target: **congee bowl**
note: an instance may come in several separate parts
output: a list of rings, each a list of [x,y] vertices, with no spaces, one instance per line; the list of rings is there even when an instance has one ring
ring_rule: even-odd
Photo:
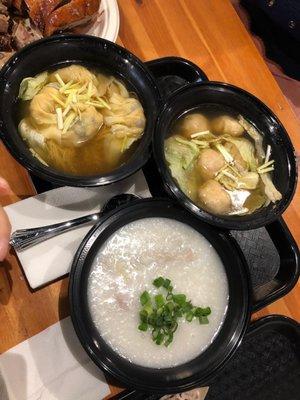
[[[158,83],[146,65],[130,52],[114,43],[95,37],[83,35],[58,35],[32,43],[11,57],[0,73],[0,89],[1,93],[0,106],[0,135],[4,143],[15,159],[31,172],[43,179],[58,185],[83,186],[98,186],[113,183],[131,175],[143,166],[149,158],[152,137],[159,108],[162,103],[164,88],[160,89]],[[128,161],[109,173],[90,176],[78,176],[58,171],[40,162],[30,151],[18,132],[18,127],[20,112],[18,97],[20,82],[27,77],[32,77],[41,72],[67,66],[74,64],[78,64],[111,74],[122,81],[130,91],[135,92],[143,107],[146,119],[146,124],[144,132]],[[151,65],[159,75],[163,73],[163,69],[168,74],[170,69],[177,70],[179,65],[183,68],[193,81],[201,81],[201,71],[191,63],[186,60],[177,58],[166,58],[152,61]]]
[[[251,286],[246,262],[241,251],[233,238],[227,233],[204,223],[173,201],[166,199],[145,199],[134,201],[107,214],[88,234],[80,246],[74,259],[70,274],[69,293],[71,316],[75,330],[84,348],[96,365],[125,385],[145,392],[172,393],[180,392],[204,385],[226,364],[238,347],[247,328],[251,311]],[[116,231],[132,222],[155,217],[181,222],[204,236],[216,251],[222,262],[227,279],[228,287],[228,302],[226,315],[223,324],[212,342],[204,351],[188,361],[173,367],[165,368],[152,368],[136,364],[121,356],[104,340],[91,315],[91,310],[88,295],[88,284],[93,262],[99,255],[99,251]],[[121,323],[111,331],[122,330]],[[101,295],[97,293],[99,304],[102,300]],[[187,345],[182,343],[182,349]]]
[[[290,139],[283,125],[269,108],[254,96],[242,89],[226,83],[208,81],[203,83],[190,85],[179,90],[169,97],[159,115],[153,140],[153,154],[162,182],[164,190],[172,197],[201,220],[221,228],[240,230],[254,229],[272,222],[281,215],[291,202],[296,187],[297,177],[297,171],[294,150]],[[185,195],[172,175],[167,164],[164,152],[164,141],[169,136],[173,124],[181,117],[192,111],[196,111],[204,105],[217,105],[231,110],[236,114],[240,114],[263,134],[263,147],[270,145],[272,149],[272,157],[275,161],[275,168],[273,172],[272,179],[276,187],[282,193],[282,199],[259,209],[255,212],[248,215],[234,216],[216,215],[206,211]]]

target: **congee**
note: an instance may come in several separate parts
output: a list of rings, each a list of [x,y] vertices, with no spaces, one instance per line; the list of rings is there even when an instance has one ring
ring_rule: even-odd
[[[88,303],[93,322],[102,337],[119,355],[136,364],[148,367],[157,368],[173,367],[195,358],[212,343],[224,321],[228,303],[228,282],[223,264],[216,251],[204,236],[189,226],[181,222],[167,218],[154,217],[141,219],[130,223],[117,230],[103,245],[98,252],[93,262],[88,280]]]

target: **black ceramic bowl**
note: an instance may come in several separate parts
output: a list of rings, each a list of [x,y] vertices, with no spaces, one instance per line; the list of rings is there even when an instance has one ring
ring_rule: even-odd
[[[142,62],[128,51],[113,43],[99,38],[88,36],[62,35],[41,40],[33,43],[14,55],[4,67],[0,74],[0,90],[1,94],[0,107],[0,126],[1,136],[7,148],[18,161],[30,171],[47,180],[59,185],[86,186],[92,186],[108,184],[123,179],[138,170],[147,161],[149,154],[149,147],[160,102],[160,92],[154,79]],[[118,77],[130,88],[137,93],[144,109],[147,121],[144,133],[136,150],[128,162],[110,173],[104,175],[90,176],[76,176],[58,171],[42,164],[38,159],[33,156],[17,131],[18,119],[18,105],[17,98],[20,84],[23,78],[54,68],[58,68],[74,63],[106,70]]]
[[[57,185],[86,186],[96,186],[109,184],[120,180],[134,173],[146,163],[150,154],[150,147],[158,110],[162,104],[162,99],[165,94],[188,82],[199,82],[207,78],[197,66],[187,60],[175,57],[163,58],[149,62],[149,67],[127,50],[111,42],[95,37],[84,35],[60,35],[40,40],[29,45],[14,55],[2,69],[0,73],[0,133],[4,143],[13,156],[27,169],[40,177]],[[122,80],[126,86],[136,93],[143,106],[146,118],[146,127],[143,135],[130,159],[123,165],[107,174],[92,176],[77,176],[61,172],[46,166],[33,156],[17,131],[19,110],[17,98],[20,84],[23,78],[35,75],[45,70],[58,68],[75,63],[102,70],[114,75]],[[173,89],[170,79],[170,73],[178,75]],[[154,75],[149,71],[153,69]]]
[[[77,334],[84,348],[95,363],[102,369],[129,387],[148,392],[171,393],[184,391],[204,384],[222,368],[238,347],[245,332],[250,316],[250,283],[246,262],[236,242],[229,234],[201,222],[191,214],[175,203],[168,200],[152,199],[136,200],[110,213],[96,226],[91,230],[82,243],[74,259],[70,275],[69,294],[72,320]],[[117,354],[101,337],[94,325],[91,318],[87,298],[87,285],[91,266],[101,246],[119,228],[135,220],[151,217],[163,217],[177,220],[189,225],[207,238],[217,251],[223,262],[227,274],[229,289],[229,302],[228,309],[224,323],[212,344],[201,354],[191,361],[173,368],[157,369],[147,368],[133,364]]]
[[[271,110],[258,99],[249,93],[237,87],[225,83],[213,82],[203,82],[205,83],[191,85],[176,92],[168,99],[159,115],[153,142],[153,148],[154,158],[163,182],[164,189],[182,205],[204,221],[222,228],[239,230],[254,229],[265,225],[273,221],[280,216],[291,202],[296,187],[297,173],[294,149],[285,128]],[[275,161],[275,168],[272,179],[276,187],[282,194],[282,199],[274,204],[272,203],[267,207],[262,208],[252,214],[243,216],[217,216],[205,211],[189,199],[180,189],[176,182],[172,177],[164,156],[164,140],[169,135],[171,127],[175,121],[186,113],[196,109],[203,104],[214,104],[224,106],[240,114],[260,130],[263,134],[264,147],[269,143],[272,148],[272,157]]]

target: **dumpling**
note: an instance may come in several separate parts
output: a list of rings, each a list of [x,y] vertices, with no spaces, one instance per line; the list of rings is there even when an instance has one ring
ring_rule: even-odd
[[[225,115],[224,115],[214,119],[211,124],[211,126],[212,132],[219,135],[228,134],[235,137],[243,135],[244,129],[236,119],[232,117]]]
[[[96,111],[95,107],[89,105],[81,114],[81,118],[76,121],[72,128],[62,135],[62,144],[67,145],[75,146],[79,146],[91,139],[98,133],[101,128],[103,124],[103,117],[100,113]]]
[[[104,118],[104,122],[107,127],[110,127],[113,134],[121,132],[131,135],[136,136],[140,135],[144,130],[146,121],[143,109],[140,103],[137,99],[131,98],[127,98],[125,99],[121,96],[115,93],[114,93],[110,100],[110,110],[107,109],[103,110]]]
[[[215,150],[211,149],[206,149],[202,150],[198,158],[197,163],[197,170],[200,174],[203,179],[205,180],[214,178],[217,172],[225,166],[225,160],[222,154],[219,152]]]
[[[101,97],[105,95],[109,86],[110,86],[114,79],[112,76],[107,76],[99,73],[97,74],[97,78],[98,84],[97,82],[98,95]]]
[[[208,180],[199,188],[198,193],[198,197],[200,201],[208,211],[212,213],[221,215],[228,214],[231,208],[231,199],[229,195],[226,191],[221,184],[214,180]]]
[[[85,67],[78,65],[72,65],[67,67],[59,69],[59,70],[54,72],[49,75],[49,78],[50,82],[57,82],[55,75],[58,73],[62,80],[66,83],[72,80],[74,82],[87,83],[92,82],[96,87],[98,83],[96,76],[87,69]]]
[[[190,138],[192,134],[199,132],[206,131],[210,128],[208,119],[202,114],[200,113],[193,113],[195,114],[190,114],[183,118],[181,122],[178,127],[178,133],[185,137],[189,139]]]
[[[112,82],[108,87],[107,93],[109,97],[114,96],[112,95],[117,94],[124,98],[128,98],[129,97],[129,93],[125,86],[119,81],[115,79],[114,78]]]
[[[39,125],[43,125],[56,124],[56,113],[55,108],[57,107],[56,102],[54,99],[54,96],[60,98],[60,93],[56,88],[49,86],[44,86],[38,94],[34,96],[30,103],[29,108],[29,114],[33,124]]]

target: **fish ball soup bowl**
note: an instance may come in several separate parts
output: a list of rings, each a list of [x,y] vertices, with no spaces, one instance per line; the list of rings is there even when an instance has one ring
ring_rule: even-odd
[[[281,215],[291,202],[296,187],[297,173],[294,150],[290,139],[284,127],[271,110],[258,99],[249,93],[235,86],[223,83],[209,81],[199,84],[195,84],[179,90],[168,99],[159,115],[153,141],[153,154],[164,189],[167,193],[200,219],[218,227],[228,229],[245,230],[261,227],[273,221]],[[265,205],[253,208],[253,212],[248,212],[246,207],[240,212],[224,213],[228,202],[233,202],[232,195],[228,196],[230,187],[222,186],[220,177],[224,178],[224,172],[227,184],[236,185],[242,176],[237,169],[237,163],[226,141],[230,141],[230,146],[238,148],[240,155],[244,156],[241,148],[232,144],[243,140],[247,135],[247,141],[258,164],[247,168],[249,176],[256,178],[257,186],[266,199]],[[178,171],[172,172],[166,145],[170,139],[179,141],[179,146],[186,145],[186,139],[190,141],[188,145],[200,153],[193,165],[197,180],[201,174],[201,184],[195,186],[197,190],[194,198],[185,190],[175,176]],[[272,202],[266,195],[265,178],[272,184],[271,198],[275,194],[275,198]],[[186,173],[190,167],[184,164],[180,172]],[[187,129],[193,129],[197,132],[187,137]],[[210,195],[209,202],[210,207],[206,207],[205,201]],[[173,156],[178,159],[178,152],[175,148]],[[206,140],[212,139],[209,143],[210,149],[205,148],[207,144]],[[211,167],[215,168],[213,175],[209,175]],[[224,133],[224,142],[219,140]],[[257,148],[256,138],[261,144]],[[203,114],[206,118],[203,123]],[[194,114],[198,115],[196,120]]]
[[[75,35],[60,35],[40,40],[29,45],[14,55],[2,69],[0,73],[0,89],[1,93],[0,108],[0,127],[1,137],[7,148],[16,159],[31,172],[46,180],[58,185],[83,186],[96,186],[109,184],[120,180],[134,173],[144,165],[148,158],[150,153],[149,149],[159,106],[161,101],[161,95],[155,80],[147,68],[140,60],[127,50],[111,42],[96,37]],[[146,121],[143,133],[138,141],[132,145],[133,150],[130,154],[130,158],[116,168],[104,173],[80,174],[66,172],[45,164],[32,153],[18,131],[18,125],[20,121],[20,102],[18,98],[21,81],[26,78],[33,77],[46,71],[52,72],[69,65],[79,65],[101,74],[110,75],[122,82],[128,91],[129,95],[133,97],[132,101],[139,100],[143,109]],[[61,107],[59,102],[56,110]],[[75,82],[68,82],[69,86]],[[79,156],[76,162],[80,162]],[[55,114],[51,117],[56,118]]]
[[[174,202],[167,199],[145,199],[134,201],[107,214],[98,225],[91,230],[82,243],[74,259],[70,274],[69,293],[71,316],[75,330],[84,348],[96,365],[128,387],[147,392],[166,393],[177,393],[204,385],[226,364],[240,344],[248,325],[251,311],[251,286],[246,262],[235,240],[228,234],[204,223]],[[167,275],[175,286],[170,291],[186,290],[187,298],[191,289],[197,297],[204,287],[191,288],[194,276],[200,283],[203,276],[201,271],[207,261],[201,252],[197,265],[191,268],[199,268],[196,276],[181,275],[175,276],[175,271],[186,275],[186,268],[190,268],[189,259],[190,253],[186,252],[183,243],[174,261],[174,252],[168,237],[177,242],[172,245],[178,248],[177,240],[184,242],[186,238],[193,252],[199,251],[194,238],[204,240],[207,251],[217,255],[222,273],[207,281],[214,289],[208,291],[210,298],[206,300],[211,307],[210,321],[208,325],[201,325],[198,321],[186,322],[184,317],[178,320],[178,329],[174,333],[174,341],[166,347],[153,342],[151,330],[145,331],[138,329],[139,307],[129,306],[128,311],[122,304],[128,300],[119,297],[120,293],[126,294],[123,278],[128,272],[123,262],[126,258],[132,267],[137,262],[138,268],[136,272],[145,278],[150,284],[171,265]],[[192,337],[183,329],[196,329],[194,337],[197,343],[202,340],[205,331],[213,321],[213,315],[219,312],[213,303],[215,284],[221,276],[226,278],[226,305],[221,325],[217,328],[206,347],[201,348],[196,346],[192,353],[188,353],[191,347]],[[138,305],[144,295],[143,284],[128,301],[136,301]],[[107,298],[110,275],[115,268],[118,274],[110,280],[113,286],[112,295],[118,302]],[[159,247],[159,258],[166,260],[160,264],[151,261]],[[133,273],[129,276],[126,286],[134,285],[137,275]],[[121,265],[116,261],[120,254],[125,255]],[[169,363],[173,356],[178,361]],[[157,291],[164,293],[165,289],[161,287]],[[134,321],[127,330],[128,321]],[[107,320],[113,321],[108,329]],[[186,260],[175,260],[187,256]],[[151,253],[145,254],[145,247]],[[212,270],[218,264],[211,264]],[[181,337],[183,331],[187,336]],[[187,281],[181,277],[187,277]]]

